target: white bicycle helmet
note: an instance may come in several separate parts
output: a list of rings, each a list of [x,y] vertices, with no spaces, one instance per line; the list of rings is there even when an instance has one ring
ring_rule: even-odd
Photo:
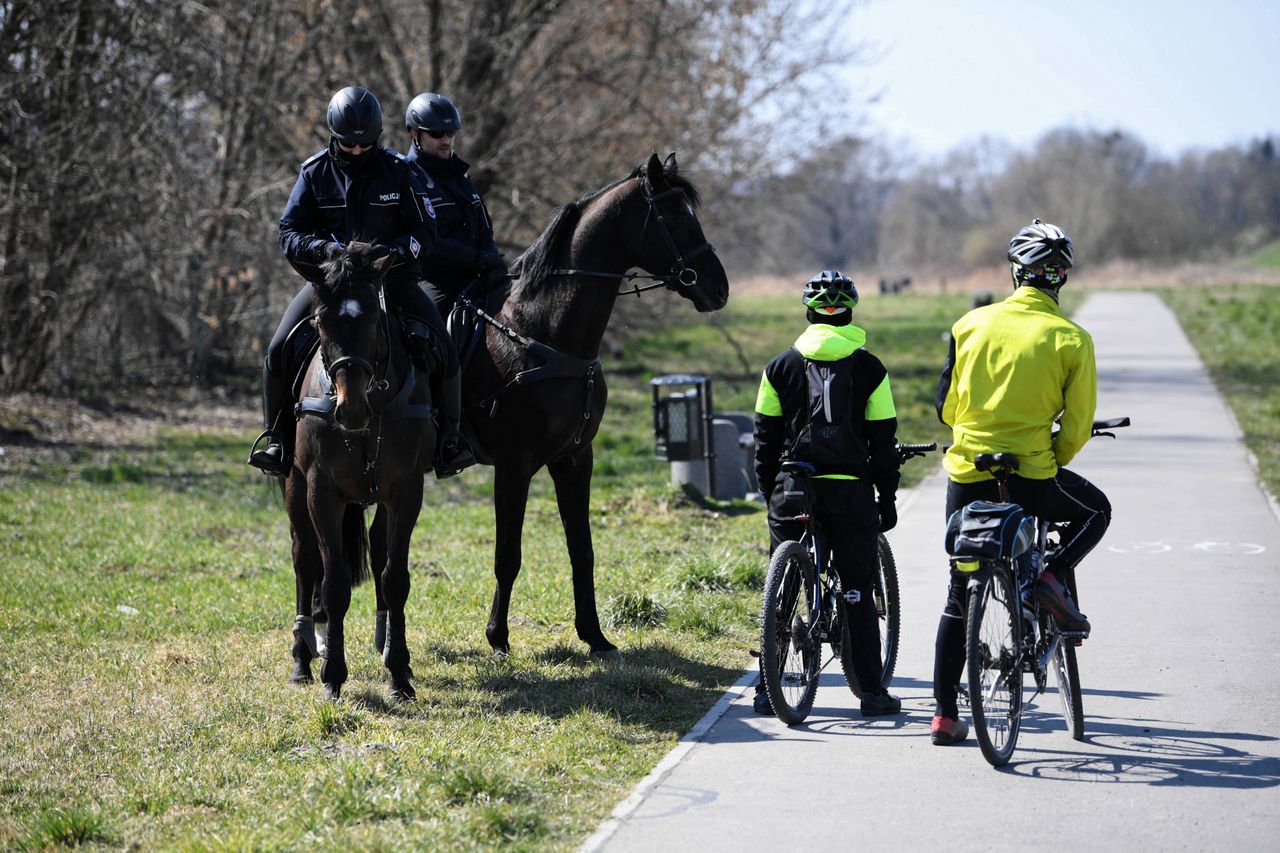
[[[1007,258],[1010,263],[1015,286],[1024,284],[1055,289],[1066,283],[1067,272],[1073,265],[1073,245],[1069,236],[1059,227],[1036,218],[1028,225],[1019,230],[1010,241]]]

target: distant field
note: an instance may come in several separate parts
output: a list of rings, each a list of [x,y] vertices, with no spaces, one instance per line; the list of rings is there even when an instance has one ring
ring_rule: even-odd
[[[1262,478],[1272,495],[1280,496],[1280,287],[1252,285],[1208,288],[1182,288],[1162,290],[1161,294],[1177,314],[1180,322],[1208,367],[1220,392],[1226,397],[1244,431],[1246,444],[1257,458]],[[1280,244],[1276,244],[1277,263],[1280,267]]]
[[[608,365],[611,401],[599,445],[593,512],[602,616],[627,659],[622,665],[594,665],[574,635],[568,565],[548,478],[539,475],[528,512],[524,568],[514,590],[511,660],[492,661],[482,633],[491,593],[491,472],[476,470],[443,484],[432,481],[412,552],[408,634],[420,701],[391,707],[372,642],[372,587],[355,591],[349,633],[351,679],[340,703],[321,702],[319,690],[287,687],[294,589],[284,514],[271,487],[242,464],[250,433],[165,427],[121,440],[95,439],[73,446],[9,444],[0,472],[0,848],[263,849],[568,849],[579,843],[749,664],[765,562],[764,515],[755,503],[696,502],[666,484],[666,467],[652,460],[649,377],[666,372],[711,372],[719,410],[751,410],[760,368],[804,327],[795,298],[740,298],[711,322],[680,311],[682,325],[634,340]],[[943,335],[967,297],[868,299],[859,313],[875,350],[890,368],[905,440],[942,439],[929,402],[945,350]],[[24,426],[0,408],[0,435],[20,435]]]

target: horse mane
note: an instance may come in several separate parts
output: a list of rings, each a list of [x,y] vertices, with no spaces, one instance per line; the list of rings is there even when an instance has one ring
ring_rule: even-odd
[[[324,299],[332,298],[342,291],[351,287],[356,268],[356,258],[343,251],[335,257],[319,264],[322,275],[322,281],[313,283],[313,290]]]
[[[562,207],[549,225],[539,236],[512,264],[512,270],[517,276],[512,295],[527,298],[537,295],[558,264],[556,260],[563,245],[568,241],[577,225],[585,208],[597,199],[627,181],[644,176],[643,163],[623,177]],[[701,203],[701,194],[686,177],[664,171],[665,178],[671,186],[680,188],[695,210]]]

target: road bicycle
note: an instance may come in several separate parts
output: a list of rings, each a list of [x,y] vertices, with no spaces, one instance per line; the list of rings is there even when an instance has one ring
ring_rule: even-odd
[[[805,720],[812,708],[820,674],[830,660],[839,657],[846,681],[855,695],[863,693],[854,674],[851,636],[837,603],[843,600],[858,601],[858,591],[851,592],[851,600],[843,593],[822,528],[814,516],[810,480],[816,470],[810,463],[785,462],[781,469],[792,476],[793,490],[787,496],[803,509],[791,519],[805,526],[800,539],[781,542],[772,555],[763,593],[761,617],[761,650],[763,681],[777,718],[792,726]],[[898,578],[892,550],[882,533],[877,540],[878,569],[871,590],[879,620],[880,648],[883,670],[880,687],[888,688],[896,665],[900,633],[900,607]],[[936,444],[898,444],[897,450],[902,463],[936,449]],[[823,644],[830,646],[831,657],[824,659]]]
[[[976,501],[954,514],[948,524],[947,545],[955,569],[972,573],[967,588],[966,651],[967,694],[977,741],[986,760],[994,767],[1005,765],[1014,752],[1026,703],[1023,685],[1026,673],[1032,676],[1037,689],[1031,700],[1043,693],[1052,670],[1070,734],[1075,740],[1083,740],[1083,706],[1076,649],[1088,633],[1062,629],[1031,593],[1042,567],[1058,546],[1056,525],[1030,515],[1009,499],[1008,480],[1018,469],[1018,458],[1012,453],[977,454],[974,467],[995,475],[1001,502]],[[1093,422],[1092,435],[1115,437],[1109,430],[1130,425],[1128,417]],[[1065,578],[1069,593],[1076,598],[1074,577]]]

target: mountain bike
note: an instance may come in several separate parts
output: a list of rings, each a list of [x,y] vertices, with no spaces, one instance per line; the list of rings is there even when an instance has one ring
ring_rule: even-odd
[[[1083,703],[1075,649],[1088,633],[1065,630],[1057,624],[1052,615],[1036,601],[1031,591],[1047,558],[1058,548],[1054,524],[1034,517],[1009,500],[1008,478],[1018,470],[1018,458],[1009,452],[975,456],[975,468],[995,475],[1001,502],[976,501],[954,515],[948,526],[948,550],[957,569],[972,573],[967,590],[966,650],[967,692],[976,738],[987,761],[996,768],[1005,764],[1014,751],[1026,702],[1023,695],[1024,674],[1032,674],[1036,687],[1034,698],[1044,692],[1052,670],[1069,732],[1074,739],[1083,740]],[[1094,422],[1092,435],[1115,437],[1108,430],[1130,425],[1128,417]],[[1073,599],[1076,594],[1073,577],[1066,584]]]
[[[851,635],[838,602],[859,600],[857,591],[844,593],[820,524],[814,516],[809,479],[816,473],[813,465],[795,461],[783,463],[782,470],[792,475],[797,499],[802,511],[792,519],[805,525],[800,539],[782,542],[772,554],[763,594],[761,617],[761,650],[763,681],[777,718],[792,726],[805,720],[812,708],[820,674],[830,660],[839,656],[846,681],[855,695],[863,693],[853,669]],[[880,533],[877,543],[878,568],[871,590],[880,624],[880,647],[883,671],[880,687],[888,687],[897,661],[900,633],[900,600],[896,567],[888,541]],[[936,444],[898,444],[897,449],[902,462],[936,449]],[[824,644],[830,647],[832,657],[824,659]]]

